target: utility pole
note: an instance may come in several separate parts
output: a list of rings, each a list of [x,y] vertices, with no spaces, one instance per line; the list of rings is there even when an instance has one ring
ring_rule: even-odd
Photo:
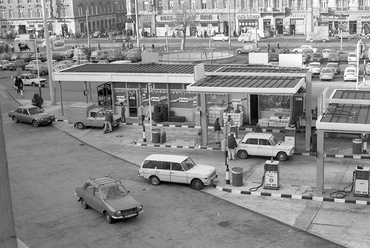
[[[139,30],[138,15],[138,4],[137,0],[135,0],[135,17],[136,21],[135,19],[136,23],[136,36],[137,48],[140,48],[139,35]]]
[[[88,44],[88,48],[90,48],[90,36],[89,31],[88,12],[88,7],[87,5],[86,12],[86,28],[87,38]]]
[[[231,24],[230,9],[230,0],[228,0],[228,34],[229,40],[228,38],[229,52],[231,49]]]
[[[52,52],[51,48],[50,37],[48,27],[46,12],[45,0],[42,0],[43,23],[45,40],[46,46],[47,60],[49,84],[50,90],[51,105],[56,105],[55,91],[54,82],[52,76],[53,69],[52,64]]]

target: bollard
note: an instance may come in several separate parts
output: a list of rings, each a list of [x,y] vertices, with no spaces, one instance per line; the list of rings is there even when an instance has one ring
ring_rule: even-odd
[[[143,133],[143,142],[146,142],[146,133],[144,119],[145,121],[145,115],[140,116],[142,117],[142,121]]]
[[[226,173],[226,184],[230,184],[230,173],[228,165],[227,164]]]

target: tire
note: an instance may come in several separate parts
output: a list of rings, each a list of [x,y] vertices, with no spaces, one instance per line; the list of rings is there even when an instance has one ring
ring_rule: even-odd
[[[76,122],[76,127],[79,129],[84,129],[85,127],[85,125],[83,123],[79,122],[77,124]]]
[[[197,179],[193,179],[191,183],[191,187],[196,190],[200,190],[202,189],[204,185],[201,180]]]
[[[244,159],[245,159],[249,156],[248,155],[247,151],[243,150],[239,150],[241,151],[238,151],[238,154],[239,158]]]
[[[288,157],[286,153],[284,152],[279,152],[276,157],[278,157],[276,158],[280,161],[286,161]]]
[[[12,119],[14,123],[19,123],[19,121],[17,117],[15,116],[13,116]]]
[[[158,186],[160,183],[160,179],[156,176],[151,176],[150,179],[151,184],[155,186]]]
[[[34,127],[38,127],[39,126],[39,122],[36,120],[34,120],[33,119],[32,124]]]
[[[31,85],[32,87],[36,87],[36,83],[32,82]]]
[[[104,213],[105,217],[105,218],[107,222],[107,223],[112,224],[113,223],[113,219],[109,213],[107,212]]]
[[[243,53],[239,50],[237,50],[237,53],[239,54]]]
[[[83,209],[88,209],[89,207],[86,202],[82,197],[81,200],[81,205]]]

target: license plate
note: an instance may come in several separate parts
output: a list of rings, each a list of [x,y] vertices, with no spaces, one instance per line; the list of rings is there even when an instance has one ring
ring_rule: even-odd
[[[133,214],[126,215],[125,218],[129,218],[132,217],[137,216],[137,213],[133,213]]]

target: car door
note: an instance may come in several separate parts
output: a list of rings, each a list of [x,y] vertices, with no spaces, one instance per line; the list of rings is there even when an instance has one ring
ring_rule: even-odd
[[[89,184],[88,184],[84,191],[83,195],[81,196],[90,207],[94,208],[93,204],[92,203],[92,197],[94,193],[94,186],[93,186]]]
[[[91,204],[90,206],[97,211],[101,213],[103,213],[104,207],[103,201],[102,201],[100,192],[99,191],[96,187],[94,187],[94,191],[91,197]]]
[[[268,157],[274,156],[273,151],[273,147],[270,142],[270,140],[266,139],[259,139],[258,151],[258,155],[261,156],[270,156]]]
[[[29,114],[27,109],[22,109],[22,113],[21,111],[17,116],[18,120],[22,122],[29,122],[28,119]]]
[[[27,75],[28,76],[24,75],[22,76],[21,77],[22,81],[24,85],[30,85],[30,77]]]
[[[157,176],[161,181],[165,181],[169,182],[171,181],[170,176],[170,170],[171,162],[163,161],[157,161],[157,167],[155,169],[155,173]]]
[[[170,178],[171,182],[180,183],[189,183],[188,180],[187,174],[184,170],[181,164],[176,162],[172,162],[171,165],[171,170],[170,172],[171,176]]]
[[[245,145],[246,150],[249,155],[258,155],[258,139],[256,138],[250,138],[246,140]]]

